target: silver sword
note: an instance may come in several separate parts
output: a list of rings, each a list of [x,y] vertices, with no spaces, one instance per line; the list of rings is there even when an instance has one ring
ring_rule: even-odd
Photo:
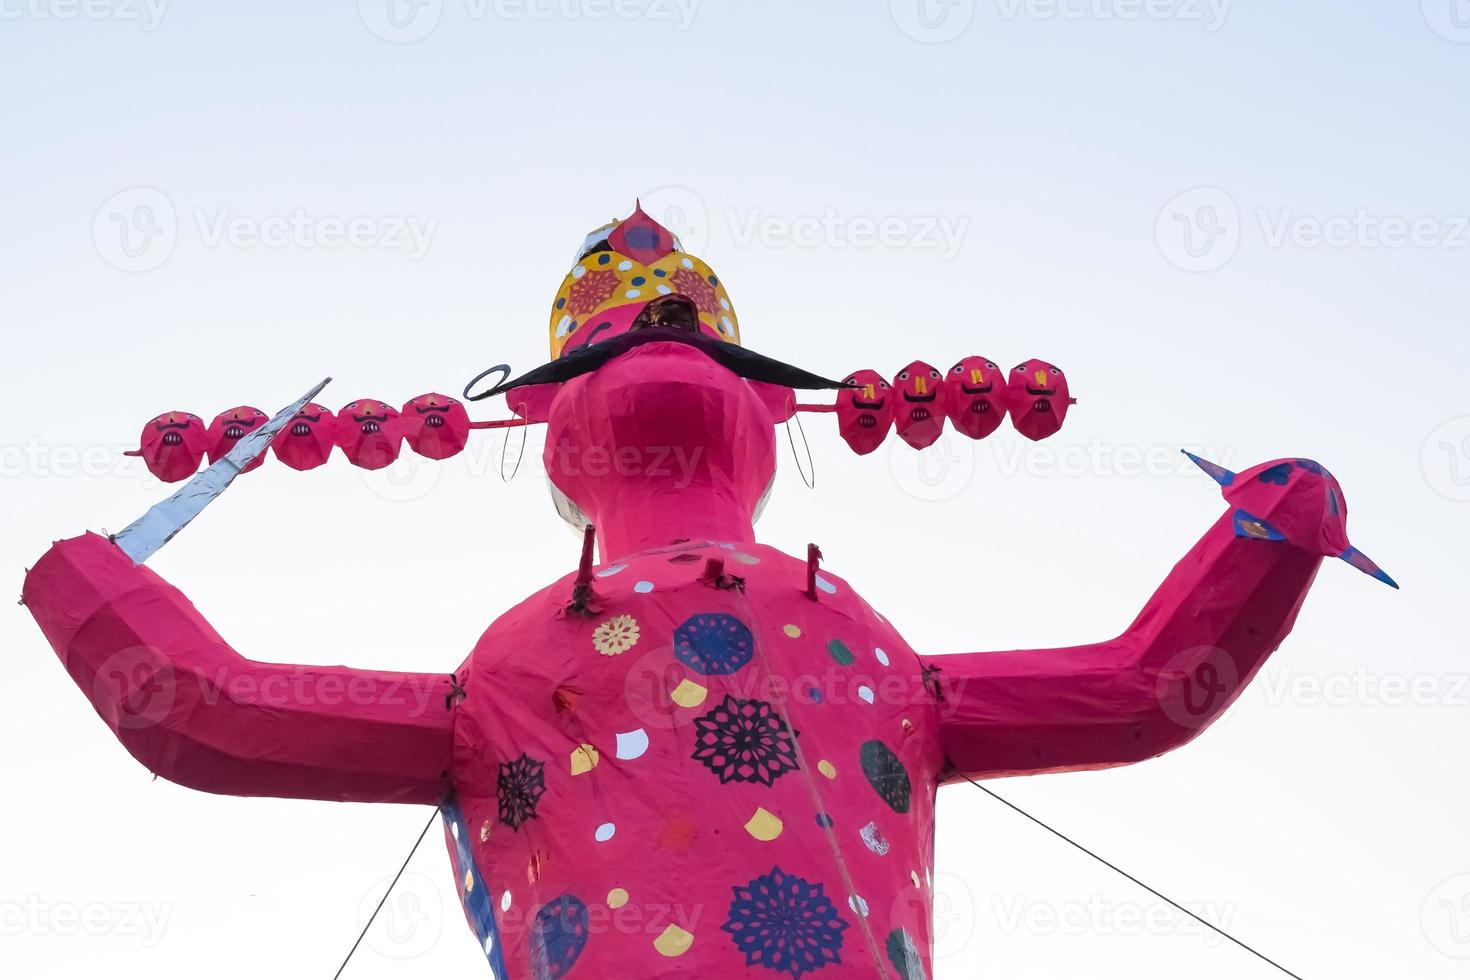
[[[142,564],[184,528],[206,507],[222,494],[245,468],[265,451],[277,434],[299,410],[314,399],[332,379],[328,377],[290,405],[282,409],[266,423],[240,438],[227,454],[214,462],[168,498],[151,507],[146,513],[113,537],[113,541],[137,564]]]

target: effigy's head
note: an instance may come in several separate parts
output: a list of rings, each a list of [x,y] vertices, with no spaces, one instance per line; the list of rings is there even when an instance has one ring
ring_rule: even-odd
[[[775,426],[795,412],[795,388],[842,386],[742,347],[734,309],[722,281],[705,262],[683,251],[674,235],[639,209],[626,219],[600,228],[587,236],[553,302],[550,326],[551,362],[501,386],[510,408],[529,421],[546,423],[545,465],[561,514],[575,524],[599,521],[599,512],[613,507],[673,505],[665,495],[691,489],[716,496],[754,520],[775,475]]]

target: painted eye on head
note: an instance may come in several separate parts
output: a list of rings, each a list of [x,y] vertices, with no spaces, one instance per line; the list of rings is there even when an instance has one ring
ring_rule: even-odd
[[[898,380],[903,381],[907,381],[909,378],[909,372],[906,370],[899,373]]]
[[[931,378],[938,380],[941,377],[940,372],[937,370],[931,369],[929,373],[930,373]]]

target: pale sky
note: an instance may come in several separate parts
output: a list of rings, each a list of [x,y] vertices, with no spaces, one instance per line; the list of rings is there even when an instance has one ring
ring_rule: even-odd
[[[642,199],[725,279],[750,347],[829,376],[981,354],[1007,364],[1038,355],[1066,368],[1079,403],[1055,439],[1025,446],[1008,428],[987,440],[853,457],[826,416],[806,419],[818,485],[807,491],[786,454],[759,536],[793,554],[809,542],[923,653],[1091,642],[1116,634],[1225,504],[1176,451],[1184,446],[1237,468],[1288,454],[1321,459],[1346,488],[1352,539],[1404,585],[1395,593],[1338,562],[1326,563],[1291,637],[1227,719],[1175,755],[1120,771],[1003,781],[993,788],[1308,978],[1462,977],[1470,960],[1469,677],[1464,607],[1470,499],[1470,143],[1470,12],[1461,0],[1321,6],[1187,0],[895,0],[890,4],[617,0],[372,0],[334,4],[0,0],[4,213],[0,250],[0,378],[9,408],[0,424],[0,541],[14,584],[54,538],[125,525],[170,491],[120,455],[159,411],[281,406],[329,373],[328,404],[451,390],[499,360],[526,369],[545,360],[546,309],[582,235]],[[151,781],[99,722],[21,607],[0,622],[10,672],[0,700],[9,789],[0,805],[0,969],[17,978],[330,977],[427,816],[423,809],[218,798]],[[454,669],[492,618],[575,565],[576,546],[547,499],[533,431],[518,478],[501,483],[498,434],[451,461],[366,475],[341,460],[305,475],[271,464],[247,476],[153,561],[247,657],[431,671]],[[940,794],[938,980],[1241,979],[1278,975],[968,787]],[[457,902],[436,830],[345,977],[489,976]]]

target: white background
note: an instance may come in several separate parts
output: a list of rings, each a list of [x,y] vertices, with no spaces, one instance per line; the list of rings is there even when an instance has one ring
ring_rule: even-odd
[[[1464,535],[1470,513],[1470,234],[1464,228],[1470,13],[1450,3],[1321,5],[1087,2],[777,3],[484,5],[466,0],[325,5],[0,1],[0,214],[1,549],[13,584],[54,537],[125,525],[168,491],[119,453],[160,410],[213,413],[243,402],[274,410],[329,373],[328,404],[450,390],[501,359],[523,370],[545,359],[546,308],[582,234],[644,197],[728,282],[748,346],[828,375],[980,353],[1009,365],[1034,354],[1064,366],[1080,401],[1058,438],[1025,446],[1008,427],[987,441],[853,457],[824,416],[806,420],[819,482],[809,493],[785,458],[761,538],[796,554],[809,540],[925,653],[1095,641],[1117,633],[1223,504],[1174,451],[1186,445],[1236,468],[1286,454],[1322,459],[1347,488],[1354,541],[1404,584],[1398,593],[1331,561],[1283,650],[1229,718],[1180,753],[1130,770],[1008,781],[995,788],[1309,978],[1462,977],[1470,958]],[[7,670],[0,691],[0,970],[12,978],[329,977],[424,821],[423,809],[212,798],[149,779],[91,713],[20,606],[0,619]],[[270,660],[449,671],[495,615],[574,564],[577,544],[554,516],[535,465],[536,434],[515,482],[498,479],[499,436],[450,461],[366,476],[341,460],[304,475],[272,463],[245,478],[154,561],[244,654]],[[970,788],[950,788],[939,805],[940,978],[1270,978],[1273,970],[1175,918],[1144,928],[1156,901]],[[347,977],[487,976],[457,905],[436,829]],[[358,244],[335,241],[330,223],[366,218]],[[417,244],[393,232],[399,217],[427,232]],[[310,231],[271,239],[296,214]]]

